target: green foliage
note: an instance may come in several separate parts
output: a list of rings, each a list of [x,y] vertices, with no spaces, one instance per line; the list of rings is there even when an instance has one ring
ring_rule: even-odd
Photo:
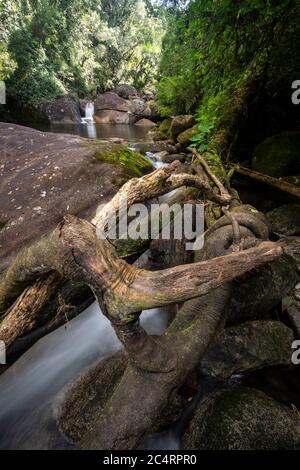
[[[189,139],[192,143],[189,148],[196,148],[200,153],[206,151],[209,145],[209,139],[211,132],[213,128],[213,125],[209,124],[198,124],[196,127],[196,134]]]
[[[158,88],[159,109],[165,116],[187,112],[196,111],[198,120],[202,124],[217,127],[224,116],[238,90],[256,76],[263,77],[266,87],[272,94],[276,91],[276,84],[285,77],[290,77],[287,86],[291,84],[291,77],[295,76],[295,69],[299,55],[299,21],[292,19],[297,17],[297,4],[299,10],[299,0],[241,0],[237,1],[227,0],[193,0],[181,14],[170,18],[168,31],[163,42],[163,51],[160,66],[161,77]],[[209,133],[201,129],[192,141],[203,149],[209,139]],[[288,54],[288,60],[284,59]]]
[[[44,100],[50,99],[58,95],[69,93],[82,97],[104,91],[121,82],[129,82],[141,89],[153,84],[156,78],[165,21],[165,9],[148,0],[0,0],[0,79],[7,80],[7,92],[21,103],[37,106]]]

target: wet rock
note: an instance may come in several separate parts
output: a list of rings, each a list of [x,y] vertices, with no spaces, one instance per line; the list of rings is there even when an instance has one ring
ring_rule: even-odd
[[[295,412],[259,391],[251,388],[241,387],[237,388],[219,392],[213,396],[207,398],[197,410],[183,437],[182,448],[192,450],[196,449],[205,450],[300,450],[300,420]]]
[[[156,160],[158,160],[165,161],[163,160],[169,156],[169,155],[168,151],[160,151],[162,152],[158,152],[153,154],[153,158]]]
[[[276,135],[267,139],[255,149],[252,160],[252,166],[253,170],[258,171],[277,178],[285,176],[296,175],[300,173],[300,132],[287,132]]]
[[[186,147],[190,144],[190,139],[195,135],[196,131],[194,128],[191,128],[181,133],[177,136],[177,141],[181,144]]]
[[[81,123],[81,117],[79,103],[74,98],[66,96],[67,97],[60,97],[52,101],[44,103],[40,107],[42,114],[46,115],[48,121],[53,124],[62,123]]]
[[[0,122],[0,176],[1,180],[0,195],[1,202],[0,213],[0,221],[6,221],[0,233],[0,269],[4,269],[16,252],[56,226],[65,214],[69,213],[88,219],[93,217],[99,204],[108,201],[130,177],[138,176],[152,169],[151,163],[144,157],[128,150],[126,146],[104,143],[98,140],[91,141],[74,135],[47,133],[24,127]]]
[[[156,124],[152,121],[148,119],[142,119],[135,123],[136,126],[146,127],[151,128],[156,127]]]
[[[290,236],[296,235],[300,235],[300,204],[290,203],[276,208],[270,212],[266,215],[269,222],[271,226],[273,232]]]
[[[285,365],[291,365],[291,345],[294,339],[293,331],[283,324],[277,321],[254,321],[243,324],[239,326],[225,329],[224,331],[210,348],[201,362],[201,370],[204,374],[217,377],[221,379],[227,379],[233,375],[256,370],[266,366]]]
[[[162,161],[165,163],[171,163],[175,161],[179,161],[182,163],[184,163],[186,159],[186,155],[181,153],[177,154],[169,154],[162,157]]]
[[[157,153],[163,151],[165,151],[169,153],[177,153],[178,149],[176,145],[171,141],[146,141],[142,142],[137,142],[132,144],[133,148],[134,148],[139,152],[143,154],[150,153]]]
[[[180,134],[190,128],[195,124],[195,121],[194,116],[190,115],[181,115],[173,118],[171,123],[170,130],[173,137],[175,138]]]

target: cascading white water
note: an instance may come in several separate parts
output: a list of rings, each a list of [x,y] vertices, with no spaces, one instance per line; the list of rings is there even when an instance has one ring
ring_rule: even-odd
[[[94,104],[93,102],[89,102],[86,104],[85,111],[85,118],[88,119],[93,120],[94,112]]]
[[[78,317],[59,329],[40,340],[0,377],[0,449],[58,449],[71,447],[59,433],[53,415],[53,410],[58,396],[68,382],[72,381],[82,370],[109,353],[119,350],[121,346],[110,323],[102,314],[96,302]],[[142,324],[149,334],[161,334],[167,328],[167,311],[163,309],[157,309],[144,312],[140,319]]]
[[[85,109],[85,116],[86,117],[82,118],[82,123],[93,123],[94,121],[94,114],[95,110],[94,108],[94,104],[92,101],[88,101],[86,104]]]

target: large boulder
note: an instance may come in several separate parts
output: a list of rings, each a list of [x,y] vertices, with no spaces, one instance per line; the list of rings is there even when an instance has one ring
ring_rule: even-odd
[[[180,116],[175,116],[172,120],[170,130],[173,137],[176,138],[179,134],[188,129],[192,127],[195,123],[195,121],[194,116],[190,115],[178,115]]]
[[[135,87],[131,85],[127,84],[120,84],[116,86],[112,91],[121,97],[125,99],[128,99],[132,97],[137,97],[138,95],[138,93]]]
[[[77,444],[84,437],[87,432],[93,428],[93,424],[98,420],[104,408],[118,386],[128,364],[128,356],[122,351],[114,354],[97,362],[87,369],[83,371],[75,381],[67,386],[61,395],[56,405],[54,410],[56,421],[62,434]],[[149,433],[158,432],[172,426],[179,420],[184,409],[187,405],[187,400],[182,396],[177,393],[171,397],[167,407],[160,414],[153,427],[149,429]]]
[[[130,124],[135,123],[139,118],[133,114],[135,111],[135,107],[131,101],[123,99],[115,93],[111,92],[108,92],[100,96],[99,95],[95,101],[95,113],[94,118],[97,123],[106,124]]]
[[[81,122],[81,118],[79,102],[72,97],[65,96],[67,97],[60,97],[52,101],[47,102],[43,103],[40,107],[41,113],[45,115],[47,120],[51,123],[55,124],[59,123],[72,124]]]
[[[294,411],[272,399],[263,393],[254,389],[243,387],[238,387],[220,392],[206,399],[198,409],[184,434],[182,444],[183,449],[193,450],[197,449],[202,450],[300,450],[300,420]]]
[[[109,400],[121,379],[127,366],[128,360],[127,356],[123,352],[119,352],[96,363],[86,370],[82,372],[78,378],[66,388],[61,401],[57,405],[57,412],[58,424],[61,431],[68,438],[75,442],[80,441],[91,426],[93,422],[97,420],[108,400]]]
[[[136,126],[143,127],[152,128],[156,127],[156,124],[152,121],[148,119],[142,118],[144,119],[142,119],[135,123]]]
[[[204,374],[224,379],[230,378],[233,375],[256,370],[266,366],[285,365],[290,365],[291,361],[291,345],[294,339],[293,331],[283,324],[277,321],[253,321],[241,325],[237,327],[228,328],[218,337],[216,342],[211,346],[201,362],[201,369]]]
[[[89,219],[93,217],[99,204],[108,201],[129,178],[140,176],[153,168],[147,158],[132,151],[123,145],[110,144],[96,140],[92,141],[74,135],[47,133],[24,127],[0,122],[0,176],[1,180],[0,193],[1,204],[0,211],[0,220],[3,227],[0,231],[0,270],[5,268],[16,252],[54,227],[65,214],[72,214]]]
[[[300,132],[294,131],[296,132],[285,132],[269,138],[255,148],[252,160],[252,169],[259,172],[278,178],[284,176],[299,175],[300,171]]]
[[[272,231],[277,233],[282,234],[289,236],[300,235],[300,204],[292,203],[278,207],[271,211],[266,215],[271,227]]]
[[[132,112],[138,115],[145,116],[150,116],[151,114],[146,108],[146,103],[143,99],[139,98],[138,98],[131,100],[131,106]]]
[[[297,266],[295,261],[287,257],[283,257],[279,259],[267,264],[258,270],[252,271],[233,283],[236,285],[229,304],[229,311],[227,321],[228,325],[239,324],[250,320],[269,319],[271,310],[277,306],[281,301],[299,281],[299,275],[297,272]]]

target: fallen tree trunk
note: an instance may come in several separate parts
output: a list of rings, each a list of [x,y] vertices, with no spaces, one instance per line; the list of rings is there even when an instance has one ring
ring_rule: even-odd
[[[270,186],[274,188],[287,194],[293,198],[300,199],[300,188],[292,184],[264,174],[257,172],[245,167],[238,165],[231,165],[231,168],[236,172],[240,174],[259,182]]]

